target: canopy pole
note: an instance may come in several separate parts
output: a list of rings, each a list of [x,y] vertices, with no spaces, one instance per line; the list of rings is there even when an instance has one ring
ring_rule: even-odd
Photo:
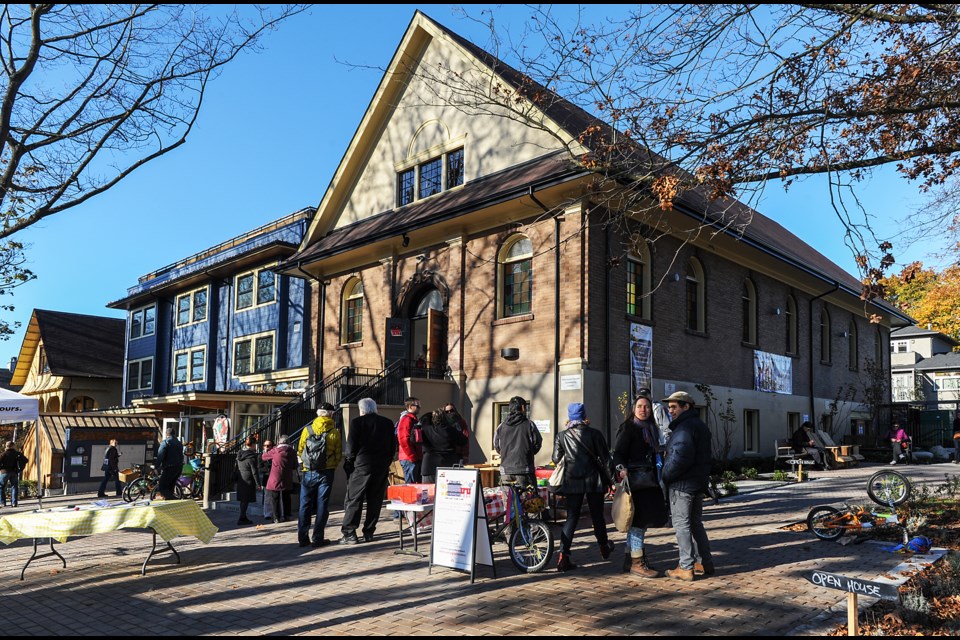
[[[40,447],[40,443],[39,420],[35,420],[33,425],[35,434],[35,457],[36,475],[37,479],[36,488],[39,509],[43,509],[42,500],[42,496],[43,490],[41,482],[40,459],[40,455],[39,451]]]

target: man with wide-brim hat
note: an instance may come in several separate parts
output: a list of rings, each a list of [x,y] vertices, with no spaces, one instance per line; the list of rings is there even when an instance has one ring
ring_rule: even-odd
[[[672,418],[670,425],[671,432],[662,473],[662,480],[668,491],[668,498],[679,549],[679,564],[677,568],[666,571],[666,576],[683,581],[693,581],[696,576],[711,575],[715,573],[709,542],[702,520],[703,498],[707,494],[712,463],[712,447],[710,431],[697,414],[693,397],[685,391],[678,391],[663,399]]]

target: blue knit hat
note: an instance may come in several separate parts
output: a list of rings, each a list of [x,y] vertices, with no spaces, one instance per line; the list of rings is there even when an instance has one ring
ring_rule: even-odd
[[[570,421],[582,421],[586,419],[586,413],[584,405],[581,403],[570,403],[568,406],[568,417]]]

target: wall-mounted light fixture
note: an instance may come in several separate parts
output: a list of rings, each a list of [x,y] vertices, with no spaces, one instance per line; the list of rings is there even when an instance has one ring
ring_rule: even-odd
[[[676,282],[680,281],[680,274],[675,272],[673,280]]]
[[[849,337],[849,333],[846,331],[842,331],[837,335],[842,338],[847,338]]]
[[[407,234],[404,232],[402,235],[402,247],[406,248],[407,247],[409,246],[410,240]]]
[[[781,315],[782,311],[780,307],[776,307],[773,313],[778,316]]]
[[[519,357],[519,348],[503,348],[500,352],[501,357],[506,360],[511,361],[516,361]]]

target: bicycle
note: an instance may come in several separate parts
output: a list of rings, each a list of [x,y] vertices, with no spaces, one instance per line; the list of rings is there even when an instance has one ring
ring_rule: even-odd
[[[509,516],[506,521],[492,532],[488,532],[492,543],[498,538],[503,539],[507,542],[510,558],[515,567],[522,573],[536,573],[546,567],[552,557],[554,549],[554,535],[548,524],[542,520],[541,515],[546,506],[536,487],[519,487],[514,483],[502,483],[501,487],[509,490],[511,498],[507,506]]]
[[[875,503],[890,508],[887,512],[872,510],[868,510],[865,506],[845,504],[843,510],[827,505],[815,506],[807,515],[807,527],[816,537],[826,540],[837,540],[848,531],[862,532],[867,529],[874,530],[888,528],[892,525],[898,525],[902,528],[904,545],[908,542],[907,528],[901,523],[895,507],[909,499],[912,488],[909,479],[902,474],[892,470],[883,470],[872,475],[867,484],[867,493]]]
[[[151,500],[155,500],[158,492],[159,475],[152,465],[143,464],[137,465],[132,465],[139,473],[137,478],[127,483],[122,492],[122,499],[126,502],[134,502],[148,495]],[[175,499],[183,499],[183,489],[180,485],[175,483],[173,489]]]

